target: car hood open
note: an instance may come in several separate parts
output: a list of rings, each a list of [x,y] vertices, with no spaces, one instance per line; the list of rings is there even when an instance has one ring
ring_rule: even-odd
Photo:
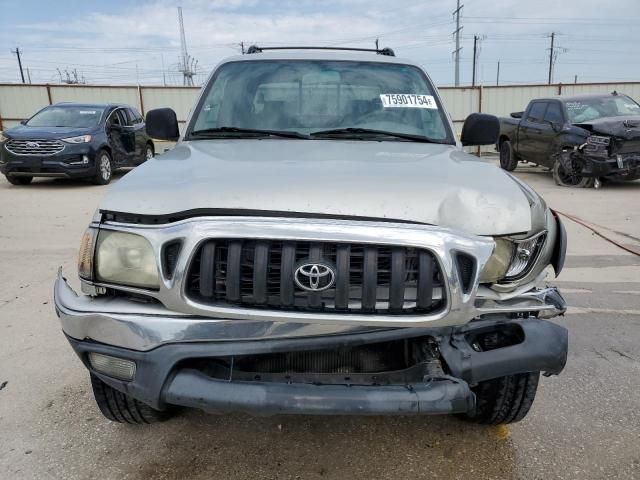
[[[272,213],[374,218],[438,225],[480,235],[503,235],[530,231],[532,223],[530,204],[521,187],[507,174],[491,163],[460,151],[453,146],[394,141],[244,139],[183,142],[167,153],[145,163],[128,174],[110,189],[100,206],[101,211],[128,213],[149,216],[162,216],[196,210],[201,213],[210,210],[219,214]]]

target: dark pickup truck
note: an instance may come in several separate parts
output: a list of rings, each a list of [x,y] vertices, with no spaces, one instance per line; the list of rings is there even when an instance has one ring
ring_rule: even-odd
[[[552,97],[531,100],[525,111],[512,113],[510,118],[500,118],[500,134],[496,149],[500,152],[500,164],[503,169],[513,171],[521,160],[552,169],[556,184],[564,186],[583,187],[598,186],[600,177],[631,181],[640,178],[640,105],[628,96],[614,92],[609,94]]]

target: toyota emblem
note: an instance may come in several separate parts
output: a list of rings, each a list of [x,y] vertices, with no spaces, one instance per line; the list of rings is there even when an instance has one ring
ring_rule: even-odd
[[[324,263],[303,263],[295,270],[294,279],[297,286],[304,290],[312,292],[318,292],[326,290],[332,287],[335,281],[335,272],[332,267]]]

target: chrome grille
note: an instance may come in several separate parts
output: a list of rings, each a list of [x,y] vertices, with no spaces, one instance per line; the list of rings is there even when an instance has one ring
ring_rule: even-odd
[[[36,139],[32,140],[12,139],[5,144],[5,148],[11,153],[16,155],[33,156],[44,156],[53,155],[60,152],[64,149],[64,144],[58,140]]]
[[[209,305],[229,304],[270,309],[327,312],[402,314],[436,312],[445,306],[446,299],[443,276],[434,255],[428,250],[408,247],[347,243],[238,239],[212,239],[201,245],[194,256],[187,276],[186,293],[192,300]],[[335,283],[323,291],[308,291],[297,285],[295,276],[298,265],[322,261],[335,269]]]

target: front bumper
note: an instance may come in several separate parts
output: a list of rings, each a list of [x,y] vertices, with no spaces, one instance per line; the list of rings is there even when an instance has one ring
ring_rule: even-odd
[[[2,146],[0,172],[7,176],[21,176],[67,178],[81,178],[95,175],[95,151],[86,144],[73,145],[69,144],[60,153],[44,156],[37,156],[15,155]]]
[[[507,322],[493,321],[472,322],[464,328],[398,329],[305,338],[287,338],[252,341],[180,343],[167,344],[146,352],[138,352],[88,341],[81,341],[68,337],[70,344],[89,370],[111,386],[157,409],[163,409],[170,405],[186,406],[213,412],[234,410],[266,414],[300,413],[309,414],[441,414],[472,412],[475,407],[475,397],[470,387],[478,382],[502,376],[535,371],[556,374],[561,372],[566,362],[568,337],[566,329],[547,321],[532,318]],[[422,380],[404,384],[379,384],[365,385],[300,383],[235,380],[233,376],[223,380],[214,378],[184,364],[195,359],[316,350],[342,349],[360,345],[420,337],[430,335],[437,341],[443,362],[447,365],[452,375],[424,376]],[[521,330],[522,341],[518,344],[489,351],[476,351],[468,340],[476,333],[507,326],[514,324]],[[137,362],[134,381],[122,381],[101,374],[93,370],[87,359],[91,351]]]
[[[616,155],[612,157],[599,157],[583,153],[576,158],[581,168],[581,175],[587,177],[600,177],[615,176],[620,178],[629,177],[636,178],[640,173],[640,153]]]

